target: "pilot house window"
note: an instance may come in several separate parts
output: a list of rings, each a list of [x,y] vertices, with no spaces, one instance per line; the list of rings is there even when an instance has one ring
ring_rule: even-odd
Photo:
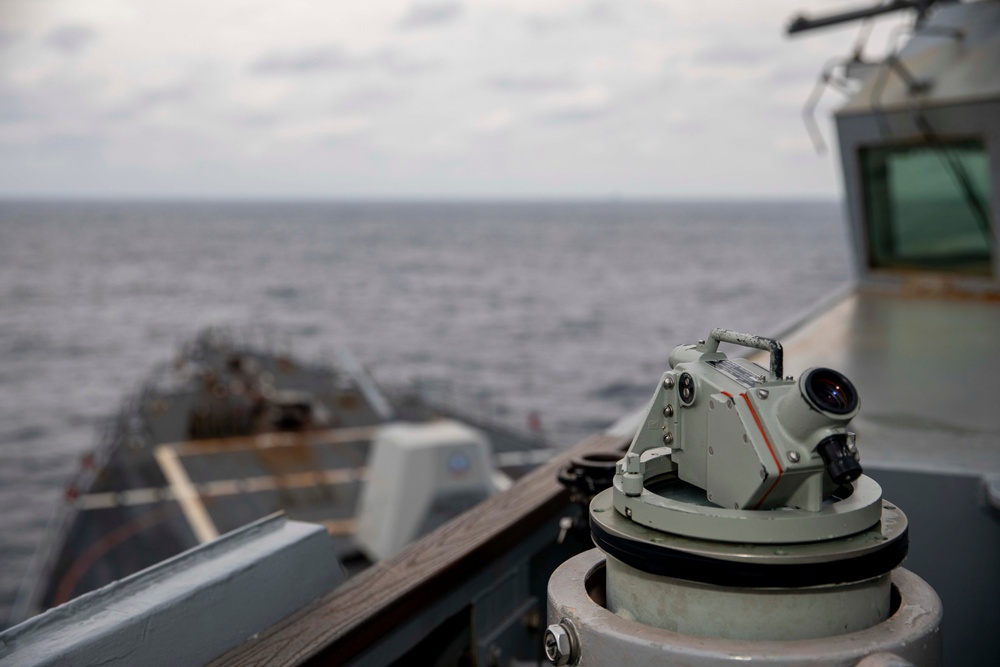
[[[870,264],[874,268],[912,269],[973,274],[990,274],[992,249],[989,207],[989,159],[982,142],[965,141],[921,145],[884,147],[863,149],[860,154],[864,188]]]

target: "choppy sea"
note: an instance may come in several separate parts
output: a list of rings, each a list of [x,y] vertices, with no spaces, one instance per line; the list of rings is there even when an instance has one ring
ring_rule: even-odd
[[[529,412],[539,412],[546,435],[559,444],[570,444],[646,401],[673,345],[701,339],[715,326],[767,334],[836,290],[850,278],[840,204],[830,201],[708,202],[387,203],[0,202],[0,624],[1,628],[21,577],[80,456],[96,444],[101,427],[153,366],[172,357],[180,343],[208,325],[255,330],[306,359],[318,359],[340,346],[347,347],[382,383],[416,383],[444,397],[520,428]]]

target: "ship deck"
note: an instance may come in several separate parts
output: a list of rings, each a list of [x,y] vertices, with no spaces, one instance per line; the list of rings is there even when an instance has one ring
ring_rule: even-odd
[[[995,384],[1000,376],[1000,301],[994,296],[940,293],[911,294],[909,290],[862,287],[782,337],[787,372],[797,376],[809,367],[822,365],[838,369],[854,382],[860,395],[861,411],[850,427],[857,432],[862,465],[883,489],[884,496],[904,510],[909,522],[910,547],[905,566],[929,582],[943,601],[946,619],[945,664],[980,664],[982,656],[1000,653],[1000,638],[995,631],[1000,621],[996,591],[1000,589],[1000,530],[1000,412]]]
[[[827,366],[843,372],[858,387],[862,412],[852,423],[865,464],[871,467],[979,475],[1000,473],[1000,412],[997,408],[997,383],[1000,379],[1000,300],[994,297],[943,294],[932,296],[860,287],[820,315],[780,339],[784,347],[785,373],[797,376],[812,366]],[[750,358],[766,367],[766,355],[755,355]]]

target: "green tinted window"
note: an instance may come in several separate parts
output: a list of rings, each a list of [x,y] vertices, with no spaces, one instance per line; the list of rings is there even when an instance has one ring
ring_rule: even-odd
[[[905,268],[983,274],[989,274],[992,251],[989,211],[989,158],[980,142],[954,142],[944,144],[862,149],[861,160],[869,240],[870,263],[873,268]]]

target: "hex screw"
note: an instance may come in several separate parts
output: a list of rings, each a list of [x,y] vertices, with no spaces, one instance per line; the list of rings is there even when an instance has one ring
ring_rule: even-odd
[[[551,624],[546,630],[544,637],[544,648],[547,657],[552,664],[559,666],[565,665],[569,663],[574,649],[572,636],[566,627],[561,624]]]
[[[503,651],[497,644],[491,644],[487,653],[487,662],[490,667],[500,667],[503,656]]]

